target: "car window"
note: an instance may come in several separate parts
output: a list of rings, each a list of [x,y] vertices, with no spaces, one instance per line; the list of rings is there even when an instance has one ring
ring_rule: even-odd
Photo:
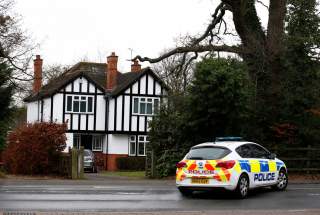
[[[258,145],[252,144],[250,144],[250,146],[252,153],[252,158],[257,158],[268,159],[270,154],[270,152],[269,152],[262,147]]]
[[[91,152],[87,150],[84,150],[84,156],[91,156]]]
[[[243,145],[237,148],[236,151],[242,158],[251,158],[252,156],[252,152],[251,148],[249,144],[244,144],[246,145]]]
[[[192,148],[189,152],[186,157],[186,159],[191,160],[214,160],[223,158],[231,152],[229,149],[222,147],[215,147],[209,146],[211,147],[198,147]]]

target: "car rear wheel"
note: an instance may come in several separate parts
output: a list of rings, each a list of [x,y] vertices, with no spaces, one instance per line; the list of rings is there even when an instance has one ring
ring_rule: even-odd
[[[279,172],[277,183],[277,184],[273,186],[274,189],[278,191],[284,191],[286,188],[288,184],[288,177],[287,173],[285,169],[281,169]]]
[[[249,179],[247,175],[243,174],[239,177],[239,179],[236,190],[235,190],[237,197],[242,199],[247,197],[249,190]]]
[[[183,196],[191,196],[193,192],[192,190],[181,187],[178,187],[178,189]]]

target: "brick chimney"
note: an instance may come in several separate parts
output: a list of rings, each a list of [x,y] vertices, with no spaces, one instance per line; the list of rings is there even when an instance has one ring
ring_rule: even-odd
[[[131,72],[139,72],[141,70],[141,66],[138,61],[139,60],[134,60],[132,65],[131,66]]]
[[[118,74],[117,68],[118,56],[115,55],[115,51],[114,53],[113,51],[111,55],[107,57],[107,66],[106,73],[107,71],[106,78],[107,76],[106,84],[106,88],[107,90],[111,90],[116,86],[117,82],[117,72]]]
[[[33,91],[34,93],[38,93],[40,90],[42,86],[42,67],[43,61],[40,56],[41,55],[36,55],[36,59],[34,59],[34,76]]]

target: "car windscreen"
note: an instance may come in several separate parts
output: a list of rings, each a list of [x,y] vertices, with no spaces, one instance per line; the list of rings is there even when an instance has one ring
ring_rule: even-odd
[[[211,147],[213,146],[207,147],[209,146],[205,147],[205,146],[203,147],[195,147],[190,150],[186,157],[186,159],[191,160],[212,160],[221,159],[227,155],[231,152],[229,149],[222,147]]]
[[[88,157],[91,156],[91,152],[87,150],[84,150],[84,156]]]

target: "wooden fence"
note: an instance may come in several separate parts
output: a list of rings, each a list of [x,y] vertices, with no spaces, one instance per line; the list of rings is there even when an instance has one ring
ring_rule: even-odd
[[[63,153],[60,158],[59,161],[59,175],[69,178],[74,179],[80,179],[84,178],[84,150],[82,146],[80,149],[74,149],[76,148],[70,149],[69,147],[69,152],[67,153]]]
[[[315,173],[320,172],[320,148],[312,147],[313,146],[308,146],[306,147],[274,147],[271,151],[275,153],[276,153],[277,157],[285,162],[289,172],[294,172]]]

